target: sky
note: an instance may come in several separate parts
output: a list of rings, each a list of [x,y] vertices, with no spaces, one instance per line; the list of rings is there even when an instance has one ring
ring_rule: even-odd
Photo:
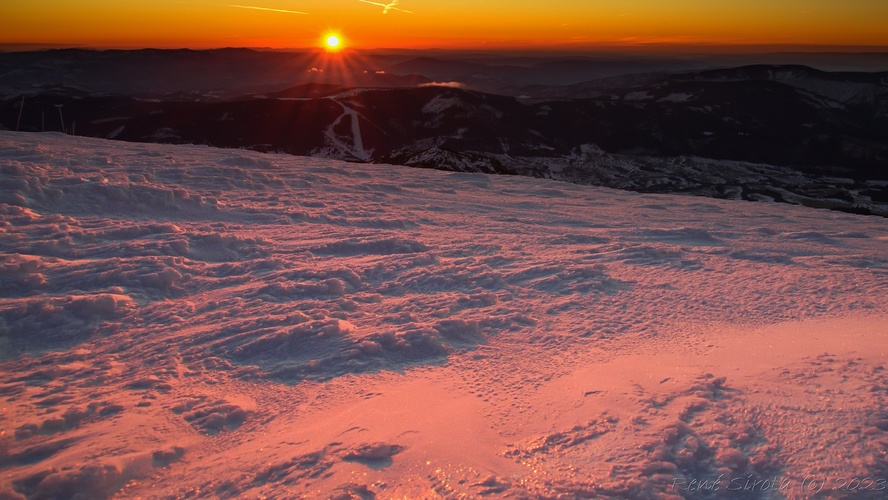
[[[588,50],[605,47],[710,46],[762,45],[767,46],[888,46],[888,0],[746,0],[733,2],[712,0],[217,0],[0,0],[0,44],[32,44],[110,48],[158,47],[163,48],[265,47],[278,48],[319,47],[330,33],[339,34],[344,47],[361,49],[392,48]]]

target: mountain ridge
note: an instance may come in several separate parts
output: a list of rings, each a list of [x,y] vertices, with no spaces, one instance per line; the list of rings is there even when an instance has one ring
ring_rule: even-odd
[[[660,192],[687,191],[721,197],[766,198],[787,201],[795,197],[774,192],[777,187],[803,197],[823,198],[825,192],[841,193],[826,205],[836,208],[882,214],[883,186],[869,181],[888,180],[888,89],[884,73],[831,73],[800,65],[750,65],[741,67],[677,73],[651,73],[621,76],[566,86],[534,87],[536,95],[500,95],[448,83],[436,84],[424,76],[374,72],[363,77],[375,85],[363,86],[323,79],[281,86],[277,90],[216,95],[186,91],[154,97],[100,92],[76,81],[9,92],[0,107],[0,127],[29,131],[56,130],[91,136],[139,142],[193,143],[367,162],[400,164],[449,170],[526,175]],[[759,167],[737,169],[740,164],[769,166],[768,183],[752,189],[748,175]],[[697,167],[714,161],[731,162],[730,177],[721,180]],[[619,166],[628,161],[659,176],[633,182]],[[849,179],[837,187],[819,178]],[[690,169],[682,158],[698,158]],[[785,182],[775,172],[785,171]]]

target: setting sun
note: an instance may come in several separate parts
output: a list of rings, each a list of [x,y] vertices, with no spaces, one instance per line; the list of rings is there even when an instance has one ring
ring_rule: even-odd
[[[341,45],[341,41],[339,37],[334,34],[330,34],[332,35],[327,36],[326,41],[325,39],[326,47],[330,50],[338,50]]]

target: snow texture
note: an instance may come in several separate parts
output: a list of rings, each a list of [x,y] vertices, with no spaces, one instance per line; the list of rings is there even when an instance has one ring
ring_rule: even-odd
[[[888,228],[883,219],[784,205],[624,192],[538,179],[436,171],[200,147],[121,143],[49,134],[0,133],[0,498],[194,497],[473,498],[485,496],[525,498],[809,498],[818,487],[826,497],[880,495],[887,488],[888,404],[886,317],[888,298]]]

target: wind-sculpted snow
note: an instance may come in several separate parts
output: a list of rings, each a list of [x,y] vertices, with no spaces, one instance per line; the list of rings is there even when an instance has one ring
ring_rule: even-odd
[[[766,498],[761,481],[776,479],[788,498],[806,498],[813,477],[839,496],[841,478],[871,479],[873,489],[885,480],[886,406],[884,306],[888,301],[888,231],[882,219],[783,205],[631,193],[535,179],[425,170],[200,147],[118,143],[59,135],[4,133],[0,133],[0,464],[0,495],[5,498],[198,497],[474,498],[487,495],[525,497],[715,498],[750,480],[760,489],[731,494]]]

